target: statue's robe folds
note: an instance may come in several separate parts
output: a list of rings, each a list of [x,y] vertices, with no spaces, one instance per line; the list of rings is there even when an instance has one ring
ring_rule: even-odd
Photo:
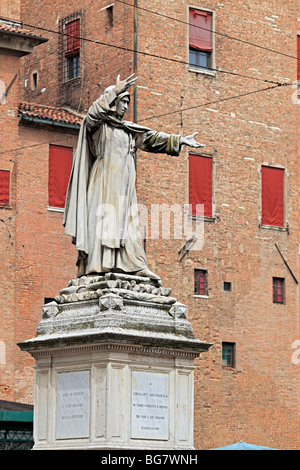
[[[78,251],[78,276],[93,273],[100,273],[114,270],[132,273],[147,268],[147,262],[140,235],[137,213],[136,178],[134,159],[136,149],[156,153],[164,153],[178,157],[181,147],[180,136],[157,132],[145,127],[118,119],[112,109],[117,97],[112,89],[98,98],[90,108],[82,123],[67,192],[63,223],[66,235],[71,235]]]

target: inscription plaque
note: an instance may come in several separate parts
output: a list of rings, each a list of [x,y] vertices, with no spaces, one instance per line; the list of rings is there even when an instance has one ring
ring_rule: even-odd
[[[165,373],[156,373],[140,371],[132,371],[132,424],[131,437],[137,439],[168,440],[169,430],[169,376]]]
[[[57,402],[56,425],[56,439],[79,438],[89,437],[89,414],[90,388],[89,384],[90,380],[89,371],[77,371],[75,372],[63,372],[57,374]]]

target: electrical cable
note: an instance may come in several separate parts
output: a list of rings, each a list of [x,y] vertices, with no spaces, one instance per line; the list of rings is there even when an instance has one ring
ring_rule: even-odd
[[[98,40],[80,37],[63,32],[52,30],[48,28],[44,28],[40,26],[30,25],[32,24],[23,23],[24,26],[37,29],[43,31],[56,34],[78,39],[92,43],[112,48],[129,52],[135,52],[139,54],[153,58],[164,60],[185,65],[189,65],[189,62],[184,61],[179,59],[171,58],[150,53],[129,48],[123,46],[119,46],[100,41]],[[281,84],[277,81],[253,77],[235,72],[219,69],[210,68],[209,71],[214,71],[219,73],[228,74],[242,78],[273,84]]]
[[[4,151],[0,151],[0,154],[5,154],[18,151],[21,150],[33,147],[37,147],[43,145],[48,145],[49,143],[49,141],[45,141],[40,143],[27,145],[27,146],[18,147],[11,149],[6,150]],[[52,141],[50,142],[54,144],[58,142],[64,141],[73,137],[72,135],[68,136],[63,137],[65,138],[57,139],[54,141],[50,140]]]
[[[288,54],[278,51],[272,49],[264,46],[246,41],[242,39],[227,35],[227,34],[210,29],[194,25],[192,26],[206,31],[211,32],[216,35],[219,35],[231,40],[234,40],[241,43],[262,49],[267,51],[287,57],[298,61],[300,58],[292,56]],[[164,18],[170,20],[178,22],[186,25],[190,25],[190,23],[173,17],[170,17],[161,13],[138,6],[135,6],[137,8],[144,11]],[[114,0],[120,3],[127,5],[134,8],[134,5],[132,5],[122,0]]]
[[[229,97],[204,103],[190,107],[182,109],[180,109],[170,112],[152,116],[139,120],[139,123],[152,119],[159,118],[191,110],[223,102],[231,100],[240,98],[258,93],[266,91],[275,89],[280,87],[292,85],[290,84],[276,84],[276,85],[261,89],[252,91],[250,92],[246,92],[242,94]]]
[[[256,90],[238,95],[236,95],[218,100],[213,101],[190,107],[173,111],[168,113],[165,113],[158,115],[151,116],[138,121],[143,122],[152,119],[158,118],[191,110],[207,106],[218,103],[240,98],[262,92],[275,89],[286,86],[288,86],[291,84],[278,84],[276,85],[265,88]],[[41,142],[43,143],[33,144],[26,146],[18,147],[13,149],[9,149],[4,151],[0,151],[0,154],[5,154],[32,147],[35,147],[48,144],[50,142]],[[55,143],[73,137],[71,136],[67,136],[62,139],[59,139],[52,142]]]
[[[223,70],[216,69],[214,70],[221,73],[230,74],[240,77],[270,83],[274,85],[269,87],[225,98],[204,103],[190,107],[173,111],[168,113],[164,113],[159,115],[154,115],[139,121],[142,122],[153,119],[167,116],[207,106],[218,103],[240,98],[280,87],[293,85],[290,83],[282,83],[265,79],[261,79]],[[134,52],[135,50],[121,46],[117,46],[96,40],[80,37],[81,40],[130,52]],[[137,51],[139,54],[182,64],[189,65],[189,63],[181,60],[165,57],[141,51]],[[37,29],[51,33],[73,37],[78,37],[69,34],[45,28],[23,23],[23,26]],[[49,142],[44,142],[42,143],[10,149],[4,151],[0,151],[0,154],[4,154],[28,148],[46,144]],[[150,13],[156,14],[181,23],[190,24],[153,11],[138,7]],[[267,48],[267,50],[295,59],[296,58]],[[226,34],[213,32],[216,34],[222,34],[230,39],[234,39],[238,41],[245,42],[245,41],[225,35]],[[263,46],[261,46],[246,42],[247,44],[265,49]],[[121,0],[115,0],[121,3],[131,6],[133,6]],[[58,142],[64,139],[60,139],[55,141]]]

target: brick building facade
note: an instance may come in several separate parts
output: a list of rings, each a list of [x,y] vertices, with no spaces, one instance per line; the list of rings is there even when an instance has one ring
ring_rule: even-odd
[[[206,449],[241,441],[285,449],[299,449],[299,364],[296,346],[299,339],[299,284],[298,109],[291,84],[297,80],[297,39],[299,10],[296,2],[234,2],[220,3],[214,0],[176,1],[122,0],[114,1],[51,1],[23,0],[21,17],[25,27],[49,39],[23,60],[20,75],[21,95],[19,109],[20,120],[13,130],[25,149],[18,153],[18,165],[14,172],[16,222],[13,227],[3,224],[1,235],[5,240],[5,282],[10,284],[2,296],[14,307],[7,310],[5,336],[13,325],[15,343],[31,337],[40,318],[43,298],[54,296],[75,273],[75,253],[61,226],[62,214],[48,208],[48,167],[49,145],[76,146],[76,127],[58,127],[66,120],[55,117],[56,126],[52,126],[46,106],[83,114],[103,89],[114,82],[117,73],[124,77],[135,71],[140,78],[134,91],[128,117],[155,129],[183,135],[199,132],[198,140],[207,146],[200,153],[184,149],[179,157],[137,153],[137,186],[139,203],[146,207],[149,217],[145,226],[145,244],[150,269],[161,276],[165,285],[172,286],[174,296],[187,305],[196,336],[214,346],[195,363],[195,449]],[[0,339],[6,346],[5,374],[0,398],[31,403],[33,387],[32,362],[4,337]],[[170,233],[166,224],[168,213],[163,214],[159,237],[154,232],[155,211],[178,210],[182,216],[184,204],[192,204],[190,220],[204,236],[203,242],[178,255],[191,234],[179,233],[180,219],[170,215]],[[195,203],[204,204],[204,218],[193,213]],[[31,142],[46,143],[27,150]]]
[[[1,278],[0,297],[1,301],[0,336],[0,393],[2,402],[15,402],[18,411],[18,403],[33,403],[33,362],[22,354],[16,344],[19,338],[27,336],[29,331],[33,332],[39,319],[40,302],[54,294],[66,277],[74,275],[70,247],[67,240],[62,241],[61,213],[49,205],[48,189],[49,171],[49,144],[63,146],[73,149],[76,144],[80,119],[72,113],[56,108],[35,107],[21,101],[19,82],[21,57],[32,53],[35,47],[41,47],[48,39],[21,27],[17,11],[13,2],[9,2],[7,9],[1,4],[6,17],[0,19],[0,155],[0,200]],[[66,252],[70,252],[70,261],[60,256],[60,246],[65,242]],[[45,254],[49,249],[52,244],[51,255],[46,262]],[[1,430],[1,447],[7,445],[2,442],[2,427]]]

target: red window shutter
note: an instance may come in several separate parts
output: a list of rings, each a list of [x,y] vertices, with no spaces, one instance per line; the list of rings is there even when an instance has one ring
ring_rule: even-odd
[[[297,38],[297,60],[298,58],[297,63],[297,80],[300,81],[300,35],[298,35]]]
[[[49,180],[48,184],[49,198],[49,206],[53,207],[64,208],[67,188],[71,171],[72,163],[72,154],[73,150],[72,148],[53,145],[49,145]]]
[[[284,301],[284,279],[280,278],[273,278],[273,302],[278,303],[283,303]]]
[[[197,213],[197,204],[204,204],[204,216],[207,217],[212,217],[212,158],[189,154],[189,203],[192,207],[192,215],[199,215],[203,215],[198,209],[198,214]]]
[[[282,227],[284,226],[284,170],[277,168],[263,166],[262,169],[262,224],[267,225]]]
[[[277,284],[277,301],[278,303],[282,303],[283,301],[283,281],[280,279],[278,279]]]
[[[199,10],[190,8],[189,13],[189,43],[190,47],[199,50],[208,52],[212,51],[212,13],[206,12]]]
[[[199,295],[207,295],[207,271],[203,270],[199,270],[198,269],[194,270],[194,294]]]
[[[10,172],[6,170],[0,170],[0,204],[9,204],[10,200]]]
[[[201,295],[205,295],[206,293],[206,287],[205,276],[205,272],[202,271],[200,274],[199,279],[199,294]]]
[[[67,45],[66,54],[67,55],[73,55],[79,52],[80,48],[80,19],[78,19],[66,24]]]

